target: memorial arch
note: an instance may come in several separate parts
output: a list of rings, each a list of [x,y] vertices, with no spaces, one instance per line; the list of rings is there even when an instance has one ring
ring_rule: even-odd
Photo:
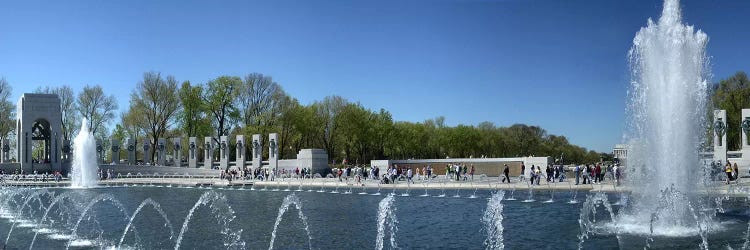
[[[61,166],[61,155],[62,141],[60,100],[58,96],[54,94],[29,94],[27,93],[22,95],[17,104],[17,152],[16,159],[20,164],[20,168],[26,173],[52,171],[62,171]]]

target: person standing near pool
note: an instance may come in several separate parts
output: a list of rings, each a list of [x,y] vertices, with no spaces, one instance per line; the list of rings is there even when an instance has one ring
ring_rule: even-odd
[[[508,183],[510,183],[509,172],[509,168],[507,164],[504,164],[504,171],[503,169],[504,179],[503,177],[502,182],[508,181]]]
[[[732,178],[732,167],[730,163],[728,161],[725,167],[725,172],[727,176],[726,180],[726,184],[730,184],[730,182]]]

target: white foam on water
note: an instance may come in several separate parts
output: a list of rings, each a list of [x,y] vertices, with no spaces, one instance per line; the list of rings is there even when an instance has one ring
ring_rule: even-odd
[[[85,239],[76,239],[71,241],[70,240],[69,246],[72,247],[90,247],[96,245],[96,244],[94,241]]]
[[[74,236],[69,234],[62,234],[55,233],[48,235],[48,238],[55,240],[66,241],[68,241],[74,238]]]

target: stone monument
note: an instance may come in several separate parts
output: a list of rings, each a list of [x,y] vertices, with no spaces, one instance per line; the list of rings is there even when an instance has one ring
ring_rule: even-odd
[[[236,160],[235,164],[239,170],[243,170],[245,167],[245,149],[244,136],[242,135],[237,135],[236,138]]]
[[[220,168],[223,170],[227,170],[229,166],[229,146],[228,137],[226,136],[220,136],[219,148],[220,150]]]
[[[179,137],[172,139],[173,149],[173,166],[176,167],[182,167],[182,157],[181,138]]]
[[[750,134],[750,109],[742,109],[741,112],[740,122],[741,136],[741,146],[740,150],[744,159],[750,159],[750,141],[748,137]]]
[[[279,151],[278,144],[278,134],[276,133],[273,133],[269,134],[269,159],[268,157],[269,164],[269,168],[273,170],[278,170]]]
[[[113,164],[119,164],[120,162],[120,141],[117,139],[111,139],[111,159]]]
[[[134,138],[126,138],[125,147],[126,145],[127,155],[127,164],[130,165],[137,165],[136,158],[136,143]]]
[[[197,162],[197,150],[198,146],[196,137],[189,137],[188,152],[188,167],[191,168],[196,168],[198,167]]]
[[[2,140],[2,157],[0,158],[0,162],[5,163],[11,162],[10,161],[10,146],[7,138],[6,140]]]
[[[165,166],[166,160],[166,140],[163,138],[158,138],[157,145],[157,162],[158,166]]]
[[[727,128],[726,123],[726,110],[714,110],[713,132],[714,156],[714,161],[720,161],[724,165],[727,161],[727,157],[726,132]]]
[[[60,100],[58,96],[54,94],[31,94],[27,93],[22,95],[17,103],[16,141],[17,145],[16,149],[16,159],[20,164],[20,168],[26,173],[31,173],[35,170],[44,171],[62,171],[61,166],[61,137],[62,133],[61,126],[61,117]],[[34,159],[32,155],[33,149],[34,141],[42,141],[39,159]]]
[[[262,166],[262,146],[261,135],[259,134],[255,134],[253,135],[252,136],[252,168],[254,169],[261,168]]]
[[[151,151],[152,149],[150,141],[146,140],[144,140],[143,145],[143,155],[144,153],[143,160],[143,164],[146,165],[150,165],[152,159],[152,155]]]
[[[105,151],[101,140],[100,139],[96,139],[96,148],[97,160],[97,164],[101,164],[103,163],[106,151]]]
[[[323,149],[301,149],[297,155],[297,163],[298,167],[311,170],[311,173],[316,173],[323,174],[330,169],[327,164],[328,158],[326,151]]]
[[[204,140],[204,163],[203,168],[210,169],[214,168],[213,167],[213,155],[214,147],[213,138],[211,137],[205,137]]]

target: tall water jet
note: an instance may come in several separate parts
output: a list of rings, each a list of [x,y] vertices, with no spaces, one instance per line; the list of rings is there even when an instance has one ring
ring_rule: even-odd
[[[278,227],[283,218],[283,216],[291,205],[294,205],[297,210],[298,214],[298,218],[302,221],[308,240],[308,248],[312,250],[312,243],[311,245],[312,238],[309,229],[309,225],[307,221],[307,217],[303,214],[301,202],[295,192],[285,197],[279,209],[274,225],[273,230],[271,234],[271,239],[269,245],[269,250],[273,249],[277,233]]]
[[[96,186],[97,182],[97,171],[98,169],[96,155],[96,143],[93,135],[89,130],[85,117],[82,121],[81,129],[74,140],[73,162],[72,164],[71,187],[78,188],[87,188]]]
[[[396,236],[398,229],[397,225],[398,221],[395,214],[394,198],[394,194],[391,193],[379,203],[378,212],[377,223],[377,227],[376,250],[382,250],[384,246],[384,242],[386,235],[386,231],[390,231],[390,245],[391,249],[397,249]]]
[[[629,94],[627,131],[623,139],[630,145],[626,166],[629,176],[626,180],[632,192],[632,203],[627,206],[616,223],[625,230],[640,234],[648,234],[651,216],[666,199],[670,206],[662,210],[659,221],[654,224],[654,235],[674,235],[696,226],[689,210],[688,201],[697,201],[697,191],[703,187],[703,167],[699,159],[700,145],[704,140],[707,105],[709,68],[705,50],[709,36],[682,22],[679,0],[665,0],[661,17],[656,21],[649,19],[647,25],[638,31],[633,41],[633,46],[629,52],[632,79]],[[688,197],[687,201],[679,195],[661,196],[661,190],[674,190]]]
[[[503,222],[503,206],[502,201],[504,197],[504,191],[496,191],[490,198],[487,204],[487,207],[482,218],[482,221],[485,227],[484,229],[487,234],[487,238],[484,243],[487,249],[504,249],[504,241],[503,234],[504,228],[502,224]]]

